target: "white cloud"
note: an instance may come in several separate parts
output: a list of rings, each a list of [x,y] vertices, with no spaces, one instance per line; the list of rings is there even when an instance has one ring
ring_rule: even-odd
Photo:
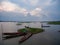
[[[38,4],[39,0],[22,0],[23,2],[30,5],[35,6]]]
[[[52,0],[22,0],[22,2],[25,2],[23,3],[28,4],[32,6],[37,6],[38,5],[43,6],[47,6],[51,5]]]
[[[53,0],[46,0],[45,5],[48,5],[46,6],[51,5],[51,1]]]
[[[13,12],[20,13],[24,15],[25,16],[29,15],[28,14],[29,12],[31,16],[39,16],[42,9],[40,8],[35,8],[35,9],[28,12],[28,10],[24,8],[22,8],[16,4],[12,3],[8,1],[2,1],[0,7],[0,11]]]
[[[29,12],[31,16],[34,16],[42,18],[45,14],[46,17],[49,17],[49,12],[44,10],[45,9],[43,9],[39,7],[37,8],[36,8],[33,10],[32,10]]]
[[[8,1],[2,1],[0,5],[0,11],[12,12],[15,12],[24,14],[26,16],[28,13],[26,9],[24,8],[22,8],[16,4],[12,3]]]
[[[10,2],[8,0],[3,1],[0,3],[0,11],[6,11],[6,12],[16,12],[16,13],[20,13],[23,14],[24,16],[27,16],[29,12],[31,16],[41,16],[43,12],[43,14],[45,14],[46,16],[48,16],[48,11],[47,12],[44,12],[44,10],[41,10],[47,7],[47,6],[52,5],[51,3],[52,0],[44,0],[44,1],[43,0],[21,0],[22,2],[25,2],[23,3],[24,5],[25,3],[28,4],[29,6],[26,6],[27,8],[31,8],[29,7],[30,6],[33,8],[32,6],[34,6],[34,7],[36,6],[36,7],[39,7],[32,10],[29,10],[29,11],[28,10],[17,5],[17,4]],[[40,7],[42,7],[42,9]],[[39,3],[39,2],[41,2]],[[32,4],[30,5],[30,4]],[[20,0],[19,0],[20,1]],[[55,3],[54,3],[55,4]]]
[[[2,1],[0,6],[1,10],[8,11],[14,11],[16,6],[15,4],[8,2],[3,1],[3,3]]]
[[[29,0],[30,4],[34,6],[36,6],[38,4],[39,0]]]
[[[40,16],[40,12],[43,10],[41,8],[37,8],[31,11],[30,12],[31,15],[34,16]]]

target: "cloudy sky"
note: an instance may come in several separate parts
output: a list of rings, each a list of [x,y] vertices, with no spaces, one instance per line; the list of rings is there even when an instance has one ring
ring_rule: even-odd
[[[59,3],[60,1],[58,0],[0,0],[0,21],[53,21],[60,20],[60,12],[59,14],[60,8]]]

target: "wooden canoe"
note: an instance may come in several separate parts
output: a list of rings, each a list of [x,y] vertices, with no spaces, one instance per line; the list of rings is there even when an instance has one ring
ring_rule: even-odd
[[[12,35],[23,34],[23,32],[15,32],[11,33],[3,33],[3,35]]]
[[[22,34],[10,35],[3,37],[3,41],[4,40],[17,37],[22,36],[27,34],[24,33],[20,33]]]
[[[28,39],[28,38],[32,36],[32,33],[27,33],[25,36],[20,39],[19,43],[21,43]]]

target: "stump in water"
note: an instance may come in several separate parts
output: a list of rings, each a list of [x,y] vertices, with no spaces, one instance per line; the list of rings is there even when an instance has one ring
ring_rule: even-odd
[[[60,30],[58,31],[59,33],[60,31]]]

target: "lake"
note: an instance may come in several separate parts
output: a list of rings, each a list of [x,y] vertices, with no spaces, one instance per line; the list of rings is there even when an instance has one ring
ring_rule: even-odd
[[[48,22],[43,23],[37,22],[25,23],[21,23],[21,25],[15,25],[19,22],[0,22],[0,45],[60,45],[60,32],[58,32],[60,29],[60,25],[52,25],[46,23]],[[43,28],[45,31],[41,33],[35,34],[32,36],[27,40],[21,44],[18,43],[19,41],[22,37],[23,36],[18,37],[5,40],[2,40],[2,33],[7,32],[17,32],[18,29],[25,28],[24,26],[27,26],[37,28],[42,28],[41,25],[41,24],[45,25],[49,25],[51,27],[43,27]],[[3,34],[3,36],[4,36],[4,35]]]

